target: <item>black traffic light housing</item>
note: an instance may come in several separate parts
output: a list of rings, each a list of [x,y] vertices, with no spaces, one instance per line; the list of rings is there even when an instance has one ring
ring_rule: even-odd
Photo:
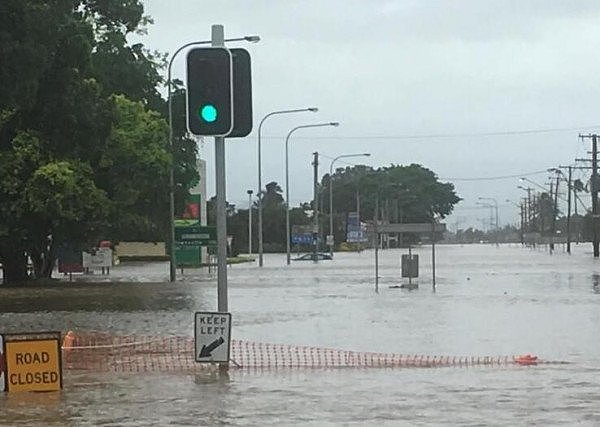
[[[251,71],[251,63],[250,56],[247,50],[240,48],[235,48],[230,50],[232,57],[233,81],[233,112],[234,122],[232,131],[226,137],[246,137],[252,130],[253,125]]]
[[[211,47],[191,49],[187,57],[187,107],[188,129],[193,135],[208,136],[244,137],[250,133],[253,125],[252,116],[251,62],[249,53],[244,49],[238,48],[229,50],[225,48]]]
[[[208,48],[195,48],[189,51],[187,58],[187,107],[188,129],[193,134],[203,136],[227,136],[233,128],[233,89],[232,55],[228,49],[219,47],[210,47]]]

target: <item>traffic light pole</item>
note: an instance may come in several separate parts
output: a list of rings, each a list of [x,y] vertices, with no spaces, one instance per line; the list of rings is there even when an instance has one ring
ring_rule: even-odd
[[[215,136],[215,161],[216,195],[217,250],[217,298],[218,312],[224,313],[228,312],[227,264],[227,241],[226,218],[226,184],[225,161],[225,138],[222,136]],[[224,27],[221,25],[212,25],[211,30],[212,35],[211,39],[213,47],[224,47]],[[225,374],[228,370],[228,363],[219,363],[219,371]]]
[[[226,184],[225,161],[225,138],[221,136],[215,136],[215,143],[216,201],[217,208],[216,210],[217,236],[217,284],[218,282],[217,292],[218,312],[228,312],[227,267],[227,241],[226,218]],[[224,27],[221,25],[213,25],[211,41],[213,47],[224,47]]]

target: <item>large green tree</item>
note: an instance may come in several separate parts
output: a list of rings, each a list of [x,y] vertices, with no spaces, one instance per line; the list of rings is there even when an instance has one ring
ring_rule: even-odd
[[[456,193],[453,184],[440,182],[434,172],[418,164],[413,164],[405,166],[393,164],[387,167],[375,168],[361,165],[337,169],[331,177],[328,173],[322,178],[321,185],[324,190],[322,196],[326,214],[321,217],[328,222],[329,213],[329,184],[333,184],[333,208],[335,241],[345,241],[345,219],[348,212],[359,211],[362,219],[377,219],[403,223],[428,222],[434,217],[443,218],[451,213],[454,207],[461,199]]]
[[[320,228],[323,235],[328,234],[329,226],[329,183],[333,182],[333,209],[335,242],[345,241],[347,213],[359,210],[361,219],[371,220],[376,219],[402,223],[429,222],[434,218],[443,218],[451,213],[455,205],[461,200],[451,183],[440,182],[435,173],[420,165],[412,164],[407,166],[395,165],[375,169],[367,166],[357,166],[337,169],[333,176],[324,175],[318,187],[318,196]],[[264,251],[271,252],[285,250],[285,204],[280,186],[275,182],[269,182],[263,191],[263,225]],[[242,250],[248,247],[248,210],[242,209],[238,210],[232,205],[228,205],[228,234],[234,236],[237,249]],[[313,223],[307,212],[314,209],[312,201],[290,209],[290,225],[303,225]],[[215,217],[209,214],[209,223],[213,223]],[[255,237],[258,228],[253,227]],[[257,248],[255,240],[252,245]]]
[[[93,243],[97,238],[150,237],[165,234],[168,222],[168,171],[172,161],[167,139],[166,104],[157,92],[164,56],[147,52],[141,44],[127,45],[127,34],[142,30],[147,23],[140,0],[5,0],[0,3],[0,56],[7,59],[0,62],[0,173],[0,261],[4,265],[4,282],[18,282],[27,278],[26,255],[32,257],[36,277],[48,277],[51,273],[57,245],[63,242]],[[177,195],[183,196],[194,180],[195,143],[178,130],[175,135]]]

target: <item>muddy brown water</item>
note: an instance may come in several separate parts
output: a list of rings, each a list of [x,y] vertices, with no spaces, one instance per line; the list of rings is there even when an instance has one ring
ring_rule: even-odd
[[[374,252],[336,254],[334,261],[285,264],[285,255],[267,255],[262,269],[251,263],[229,267],[229,304],[233,317],[232,338],[252,341],[391,353],[460,356],[506,355],[532,353],[544,359],[570,362],[563,365],[490,367],[410,368],[231,370],[228,376],[148,373],[126,374],[65,371],[64,390],[56,393],[16,393],[0,395],[0,425],[287,425],[291,424],[332,425],[354,423],[373,425],[464,424],[468,425],[575,424],[600,425],[600,263],[592,258],[590,244],[575,246],[572,257],[559,250],[554,254],[514,246],[466,245],[438,245],[436,292],[431,291],[430,247],[415,249],[422,259],[418,290],[390,289],[401,282],[399,269],[401,250],[381,251],[380,294],[374,293]],[[79,281],[48,287],[18,289],[0,286],[0,330],[4,332],[49,330],[104,331],[116,334],[167,335],[193,336],[193,311],[210,311],[216,309],[216,279],[204,270],[186,270],[176,283],[169,283],[167,263],[133,263],[114,267],[110,276],[74,277]]]

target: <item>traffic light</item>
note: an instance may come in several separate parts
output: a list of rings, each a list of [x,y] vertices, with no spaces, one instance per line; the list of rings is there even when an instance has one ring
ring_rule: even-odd
[[[226,136],[232,131],[234,122],[233,118],[232,63],[232,55],[227,48],[212,47],[210,48],[197,48],[190,50],[187,56],[187,107],[188,129],[193,134],[203,136]]]
[[[253,123],[252,118],[252,96],[251,73],[251,65],[250,56],[247,50],[240,48],[235,48],[230,50],[232,57],[233,81],[233,112],[234,122],[232,131],[226,137],[245,137],[251,132]]]

